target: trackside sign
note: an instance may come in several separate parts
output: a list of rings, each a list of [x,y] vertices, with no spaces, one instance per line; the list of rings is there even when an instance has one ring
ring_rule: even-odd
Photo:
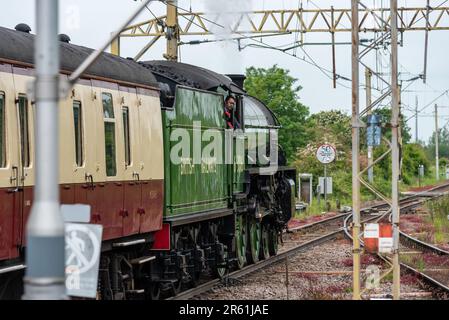
[[[364,225],[364,236],[365,250],[370,253],[393,253],[393,238],[392,225],[388,223],[368,223]]]

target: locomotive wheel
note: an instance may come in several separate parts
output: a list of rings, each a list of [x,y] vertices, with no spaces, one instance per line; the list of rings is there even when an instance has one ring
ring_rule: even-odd
[[[250,263],[257,263],[259,260],[260,251],[261,243],[261,223],[252,217],[249,222],[249,251],[250,251],[248,255]]]
[[[164,299],[169,298],[167,297],[175,296],[181,292],[182,286],[182,280],[174,280],[176,281],[163,283],[160,286],[160,296]]]
[[[228,268],[226,267],[214,267],[214,274],[216,277],[223,278],[226,274],[228,270]],[[225,260],[229,259],[228,258],[228,255],[227,250],[224,254]]]
[[[159,300],[161,292],[160,287],[161,286],[157,283],[152,283],[154,284],[149,285],[145,292],[147,300]]]
[[[278,233],[276,229],[272,229],[269,233],[270,237],[269,242],[269,252],[271,256],[273,256],[277,255],[278,249]]]
[[[239,215],[236,219],[236,247],[237,267],[240,269],[244,267],[246,263],[247,236],[247,231],[246,220],[244,216],[243,215]]]
[[[260,258],[266,260],[264,259],[268,259],[270,256],[269,245],[270,239],[269,230],[269,226],[266,224],[262,224],[261,239],[261,243]]]
[[[179,280],[173,283],[172,291],[174,297],[175,296],[181,292],[182,286],[182,280]]]
[[[202,271],[202,266],[196,266],[197,262],[195,259],[195,265],[193,273],[191,276],[191,285],[192,287],[196,287],[200,278]],[[201,239],[200,233],[199,230],[196,230],[195,233],[196,234],[195,238],[195,242],[194,244],[197,249],[200,249]]]
[[[199,271],[195,270],[191,275],[190,273],[190,279],[191,277],[189,284],[190,287],[193,288],[197,286],[200,279],[201,273],[201,271]]]

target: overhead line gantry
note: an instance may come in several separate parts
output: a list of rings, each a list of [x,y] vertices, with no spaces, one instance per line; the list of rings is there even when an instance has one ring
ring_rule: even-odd
[[[246,35],[256,35],[296,33],[303,35],[307,33],[327,33],[332,34],[352,31],[351,27],[352,23],[351,8],[332,8],[321,9],[305,9],[301,8],[286,10],[265,10],[246,12],[228,12],[234,16],[236,22],[229,28],[233,34]],[[161,38],[167,38],[169,43],[165,57],[169,60],[177,60],[177,45],[181,36],[207,36],[212,34],[220,15],[228,13],[214,13],[194,12],[179,10],[172,1],[166,1],[167,7],[167,14],[132,25],[122,31],[119,37],[112,45],[112,54],[120,55],[120,39],[129,38],[150,38],[147,44],[136,57],[139,58],[153,45]],[[449,30],[449,7],[401,7],[397,11],[398,32],[411,31],[422,31]],[[390,30],[391,17],[390,8],[360,8],[359,13],[359,32],[365,32],[382,33]]]

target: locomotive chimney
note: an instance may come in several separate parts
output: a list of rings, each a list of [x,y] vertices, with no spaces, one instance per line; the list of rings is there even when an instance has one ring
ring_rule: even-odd
[[[59,34],[59,41],[66,43],[70,43],[71,39],[68,35],[64,34]]]
[[[246,76],[241,74],[228,74],[227,76],[239,87],[243,89],[244,89],[244,82],[246,78]]]

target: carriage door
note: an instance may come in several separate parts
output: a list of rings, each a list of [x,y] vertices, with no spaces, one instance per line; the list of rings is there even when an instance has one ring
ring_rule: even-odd
[[[33,131],[32,126],[32,117],[31,106],[26,95],[19,95],[16,104],[18,127],[18,147],[19,151],[18,172],[18,181],[17,183],[21,199],[20,200],[22,219],[22,243],[25,243],[25,236],[26,224],[30,214],[32,205],[33,197],[32,155],[33,153],[31,140]]]
[[[23,194],[19,184],[19,158],[17,142],[17,125],[15,109],[15,96],[9,93],[14,91],[6,87],[9,84],[3,83],[0,79],[0,261],[17,257],[19,253],[18,249],[21,243],[21,235],[22,213],[21,202]],[[10,73],[4,73],[9,77]]]
[[[122,104],[121,105],[121,138],[123,142],[124,166],[124,202],[123,209],[125,214],[123,217],[123,235],[126,236],[139,233],[140,217],[142,213],[141,208],[141,194],[139,150],[140,142],[140,138],[138,128],[138,115],[137,104],[138,102],[137,93],[130,88],[128,93],[124,88],[120,91]]]

